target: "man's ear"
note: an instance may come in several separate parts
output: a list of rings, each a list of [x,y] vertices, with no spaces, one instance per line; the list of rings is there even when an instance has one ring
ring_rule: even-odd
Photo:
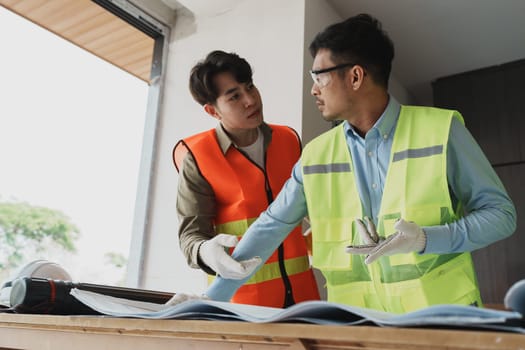
[[[350,78],[350,84],[354,90],[357,90],[362,84],[366,73],[363,67],[359,65],[356,65],[351,68],[349,72]]]
[[[206,113],[215,118],[219,120],[221,119],[220,115],[218,113],[216,107],[211,104],[205,104],[204,107],[204,111],[205,109]]]

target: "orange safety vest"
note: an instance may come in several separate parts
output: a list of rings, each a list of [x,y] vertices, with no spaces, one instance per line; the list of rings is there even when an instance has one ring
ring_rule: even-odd
[[[267,207],[279,192],[290,175],[293,167],[301,153],[300,142],[295,132],[290,127],[271,125],[272,138],[265,155],[266,170],[262,169],[235,147],[231,147],[223,155],[214,128],[179,141],[173,151],[173,160],[178,170],[188,150],[194,158],[201,174],[209,183],[214,191],[217,207],[214,223],[217,232],[237,235],[240,239],[247,229]],[[299,225],[288,236],[280,246],[270,257],[259,271],[238,290],[231,301],[235,303],[279,307],[286,307],[302,301],[320,299],[314,275],[310,266],[306,244]]]

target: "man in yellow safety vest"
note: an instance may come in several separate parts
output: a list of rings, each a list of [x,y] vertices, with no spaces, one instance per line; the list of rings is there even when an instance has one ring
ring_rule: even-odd
[[[516,227],[516,210],[501,182],[476,142],[464,126],[461,114],[456,111],[435,108],[400,105],[388,92],[388,83],[394,52],[393,44],[376,19],[367,14],[361,14],[330,26],[316,36],[309,48],[314,60],[311,72],[314,83],[311,92],[324,119],[341,123],[308,143],[290,178],[277,198],[248,230],[231,256],[237,261],[259,256],[264,260],[305,215],[311,220],[313,247],[313,264],[325,276],[329,301],[397,313],[404,313],[435,304],[482,305],[470,252],[512,235]],[[246,281],[218,278],[205,293],[212,300],[228,300],[233,292]]]

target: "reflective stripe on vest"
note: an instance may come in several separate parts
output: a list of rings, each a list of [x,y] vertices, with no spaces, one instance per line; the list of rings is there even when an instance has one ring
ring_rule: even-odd
[[[319,268],[327,278],[328,297],[331,301],[401,313],[440,303],[453,303],[462,304],[481,303],[470,254],[400,254],[381,258],[369,265],[364,264],[364,255],[343,255],[345,246],[351,244],[362,244],[353,226],[353,218],[362,216],[361,206],[352,172],[310,172],[303,169],[334,169],[333,164],[348,163],[351,170],[352,162],[345,138],[343,124],[322,135],[306,146],[302,158],[304,186],[312,229],[317,235],[313,237],[314,266]],[[393,225],[400,217],[423,226],[440,225],[456,220],[457,216],[453,209],[449,195],[446,173],[446,149],[451,120],[455,117],[462,121],[461,115],[456,112],[432,108],[402,106],[391,151],[391,159],[386,177],[379,216],[378,231],[382,237],[394,234]],[[429,135],[425,130],[433,130]],[[335,207],[337,214],[331,213]]]
[[[280,190],[289,177],[293,166],[299,158],[301,151],[299,139],[293,130],[287,127],[271,125],[272,139],[266,151],[266,171],[260,168],[234,147],[230,147],[224,155],[216,138],[215,129],[186,138],[180,146],[192,154],[200,172],[213,189],[217,206],[216,216],[214,222],[216,232],[236,235],[241,237],[253,222],[267,207]],[[287,276],[310,272],[309,276],[299,277],[301,285],[310,288],[292,288],[294,298],[296,302],[306,300],[319,299],[317,288],[309,262],[306,244],[299,225],[283,242],[284,252],[284,266]],[[270,256],[265,265],[250,279],[250,295],[254,294],[253,287],[256,283],[266,282],[274,280],[282,289],[283,279],[279,266],[279,257],[277,251]],[[260,297],[268,300],[251,300],[243,297],[243,287],[241,287],[233,298],[234,302],[240,302],[279,307],[283,307],[282,296],[276,296],[266,290],[260,292]],[[174,161],[182,161],[181,152],[176,148],[173,153]],[[277,299],[270,304],[269,299]]]
[[[249,284],[258,283],[277,278],[281,276],[278,262],[273,259],[272,262],[269,261],[259,269],[259,271],[248,280],[245,284]],[[287,258],[284,262],[286,271],[289,276],[305,272],[310,269],[310,263],[307,255],[302,255],[294,258]],[[251,218],[249,219],[231,222],[219,225],[216,228],[217,232],[228,232],[237,235],[241,240],[243,235],[248,228],[257,218]]]

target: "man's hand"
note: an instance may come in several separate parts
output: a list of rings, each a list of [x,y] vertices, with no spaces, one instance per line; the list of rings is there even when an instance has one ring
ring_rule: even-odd
[[[347,253],[356,254],[368,254],[365,260],[365,264],[370,264],[380,257],[412,252],[421,252],[426,247],[426,235],[422,229],[417,224],[400,219],[393,225],[397,232],[390,236],[384,240],[381,239],[378,244],[361,246],[347,246],[346,251]]]
[[[357,218],[354,221],[358,233],[361,239],[362,245],[352,246],[347,246],[345,250],[347,253],[356,254],[369,254],[383,239],[379,237],[374,224],[369,217],[365,217],[364,220]]]
[[[355,219],[355,223],[359,234],[363,242],[367,245],[376,245],[379,243],[380,239],[375,226],[373,222],[369,217],[364,217],[364,221],[358,218]]]
[[[259,265],[261,262],[261,257],[256,257],[239,262],[233,259],[225,250],[227,248],[235,247],[238,241],[237,236],[226,234],[219,234],[211,239],[202,243],[199,250],[199,256],[203,262],[221,276],[228,279],[242,279],[249,276]]]
[[[165,303],[165,305],[167,305],[171,306],[179,304],[188,300],[210,300],[210,298],[203,294],[204,295],[199,296],[194,294],[176,293],[177,294],[174,294],[172,298]]]

